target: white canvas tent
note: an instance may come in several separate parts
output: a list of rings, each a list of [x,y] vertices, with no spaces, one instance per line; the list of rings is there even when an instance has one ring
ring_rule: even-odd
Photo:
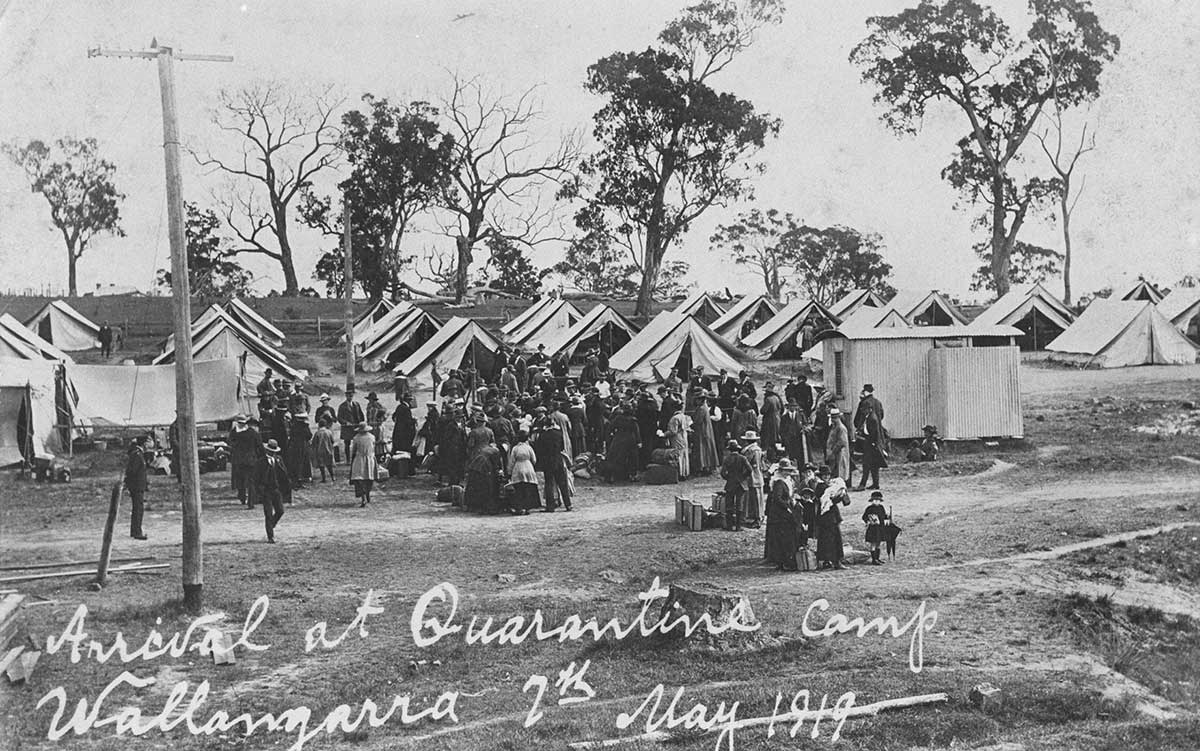
[[[490,381],[494,376],[495,355],[501,346],[501,341],[472,320],[461,317],[453,317],[431,339],[394,369],[395,374],[406,376],[409,389],[418,399],[431,402],[436,400],[434,372],[435,365],[439,380],[445,379],[451,369],[473,368],[484,378]]]
[[[678,314],[693,316],[706,325],[711,325],[726,312],[708,292],[702,291],[690,296],[672,311]]]
[[[513,346],[532,349],[539,344],[544,344],[560,336],[583,317],[582,312],[570,302],[562,299],[553,299],[525,321],[522,325],[508,333],[504,339]]]
[[[797,339],[806,321],[814,325],[814,334],[822,328],[831,328],[839,322],[824,307],[814,301],[803,299],[796,299],[791,301],[766,323],[743,338],[742,344],[747,350],[751,359],[759,360],[772,359],[793,359],[801,356],[804,348]]]
[[[415,308],[411,302],[405,301],[397,304],[374,323],[363,331],[361,336],[356,335],[355,342],[355,349],[359,353],[373,345],[378,339],[389,331]]]
[[[1102,368],[1157,364],[1189,364],[1197,361],[1197,347],[1166,319],[1154,304],[1148,301],[1099,299],[1094,301],[1065,332],[1047,346],[1051,359]]]
[[[238,298],[233,298],[225,305],[225,311],[232,317],[250,331],[259,339],[269,345],[277,348],[282,346],[286,337],[280,330],[255,311],[248,305]]]
[[[78,412],[95,424],[144,427],[169,425],[174,421],[176,408],[175,369],[173,365],[134,366],[130,365],[76,365],[69,368],[70,378],[78,395]],[[213,422],[231,419],[236,413],[246,411],[257,384],[241,378],[239,360],[234,357],[216,360],[202,360],[194,363],[194,402],[197,422]]]
[[[251,332],[219,308],[208,321],[200,326],[192,325],[193,357],[196,361],[236,357],[242,361],[242,377],[256,383],[263,377],[266,368],[271,368],[277,375],[294,380],[303,380],[308,374],[289,365],[285,356],[259,339]],[[155,365],[174,363],[174,344],[171,340],[164,352],[151,362]]]
[[[0,358],[0,467],[22,462],[24,456],[63,454],[69,450],[70,430],[55,427],[75,422],[66,404],[71,391],[59,364],[42,359]]]
[[[888,307],[895,309],[913,326],[932,326],[967,325],[966,319],[949,300],[936,290],[906,290],[900,292],[888,303]]]
[[[579,349],[589,349],[596,346],[610,356],[624,347],[638,333],[638,327],[617,311],[606,304],[597,304],[575,324],[554,338],[547,341],[545,354],[550,358],[564,351],[569,358],[574,357]]]
[[[740,371],[739,352],[696,317],[665,311],[657,316],[626,345],[610,359],[610,368],[632,378],[647,381],[664,379],[673,367],[682,375],[687,375],[693,367],[703,367],[706,372],[714,373],[722,369],[732,372]]]
[[[747,295],[710,325],[713,331],[735,345],[744,337],[764,324],[779,312],[780,306],[764,295]]]
[[[0,314],[0,358],[39,359],[61,362],[73,362],[73,358],[50,343],[42,339],[24,326],[8,313]]]
[[[499,328],[500,332],[502,336],[506,336],[520,328],[531,318],[546,306],[554,302],[555,298],[551,296],[545,296],[537,300],[510,321]]]
[[[418,307],[410,306],[406,314],[396,321],[385,331],[378,332],[369,345],[359,350],[359,363],[366,372],[376,372],[389,364],[394,365],[414,352],[435,335],[442,325],[440,320]]]
[[[356,346],[363,341],[364,335],[380,320],[397,305],[386,299],[380,299],[360,315],[356,319],[352,326]],[[344,344],[346,340],[344,332],[338,341]]]
[[[1165,297],[1158,305],[1159,311],[1178,329],[1193,341],[1200,342],[1200,287],[1195,288],[1177,288]]]
[[[1016,285],[980,314],[969,326],[986,327],[1004,325],[1016,327],[1025,332],[1018,342],[1022,350],[1030,351],[1045,349],[1046,345],[1069,327],[1076,317],[1069,308],[1039,283],[1029,285]]]
[[[83,316],[62,300],[54,300],[44,306],[32,317],[25,324],[27,328],[62,351],[80,351],[99,347],[99,326]]]
[[[863,307],[880,308],[886,306],[886,301],[878,294],[872,290],[866,289],[855,289],[848,292],[828,308],[831,314],[844,321]]]
[[[1157,303],[1164,299],[1164,293],[1157,288],[1154,284],[1140,277],[1133,282],[1122,292],[1118,294],[1113,294],[1110,299],[1115,299],[1127,301],[1148,301],[1153,303]]]

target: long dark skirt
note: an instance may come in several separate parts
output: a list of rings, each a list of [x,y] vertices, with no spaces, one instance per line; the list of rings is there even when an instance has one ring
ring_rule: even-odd
[[[795,555],[800,545],[800,540],[795,523],[789,514],[780,518],[776,516],[768,516],[766,528],[766,559],[771,563],[781,566],[787,570],[797,570]]]
[[[834,509],[817,518],[816,532],[817,542],[816,557],[818,561],[836,564],[840,562],[844,556],[843,540],[839,522],[841,517]]]
[[[371,492],[374,482],[373,480],[351,480],[351,483],[354,488],[355,496],[357,498],[361,498]]]
[[[539,487],[537,483],[520,482],[512,484],[512,492],[510,498],[510,511],[526,511],[541,508],[542,504],[540,498]]]
[[[606,458],[614,480],[631,480],[637,472],[638,464],[638,449],[632,433],[619,433],[614,436],[607,453]]]
[[[463,504],[467,511],[495,513],[499,506],[499,483],[496,474],[468,471],[466,475],[466,484],[464,489]]]

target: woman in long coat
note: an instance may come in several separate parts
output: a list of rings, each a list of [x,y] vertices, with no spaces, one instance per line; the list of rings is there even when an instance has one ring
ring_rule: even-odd
[[[500,491],[503,466],[499,449],[490,442],[478,448],[467,462],[466,469],[466,483],[464,491],[463,504],[467,510],[494,514],[498,512],[500,505]]]
[[[690,456],[688,434],[691,428],[691,420],[682,412],[682,405],[676,402],[676,408],[674,413],[667,422],[666,430],[669,448],[677,452],[678,471],[680,480],[685,479],[691,475],[690,464]]]
[[[332,422],[326,416],[319,424],[311,440],[312,463],[320,470],[321,482],[326,482],[326,474],[330,482],[334,479],[334,472],[335,446],[336,440],[330,426]]]
[[[698,396],[693,417],[693,428],[696,444],[697,468],[701,474],[708,475],[721,464],[717,450],[714,433],[707,396]]]
[[[632,480],[637,472],[639,448],[643,440],[637,422],[627,408],[622,407],[611,422],[609,433],[608,448],[606,456],[613,478],[620,480]]]
[[[417,434],[419,447],[414,444],[415,454],[421,456],[434,455],[436,450],[440,417],[436,404],[430,403],[424,421]]]
[[[832,475],[846,482],[850,482],[850,453],[848,431],[844,422],[841,417],[840,409],[834,408],[830,410],[828,436],[826,444],[826,454],[827,464]]]
[[[841,518],[840,505],[848,505],[849,499],[844,481],[839,478],[833,478],[819,500],[816,523],[817,550],[816,555],[819,567],[839,569],[845,568],[841,562],[844,556],[843,540],[840,528]]]
[[[365,507],[370,501],[370,496],[373,485],[378,475],[378,464],[375,453],[375,441],[368,424],[364,422],[359,424],[354,438],[351,442],[349,450],[350,472],[350,481],[355,491],[355,497],[360,499],[360,507]]]
[[[753,403],[747,395],[739,397],[730,417],[730,437],[739,439],[748,432],[752,431],[757,432],[759,428],[759,422],[757,413],[754,409]]]
[[[528,440],[528,434],[522,430],[517,433],[514,446],[508,452],[508,472],[512,489],[510,500],[510,511],[526,516],[531,509],[540,508],[541,504],[538,487],[538,480],[535,468],[537,457],[535,452]]]
[[[393,452],[404,452],[412,454],[416,437],[416,423],[411,406],[407,401],[400,401],[393,414],[392,448]]]
[[[774,457],[776,453],[775,445],[779,443],[780,437],[780,418],[783,407],[782,402],[771,384],[766,384],[761,413],[761,426],[762,444],[769,458]]]
[[[767,519],[765,549],[765,557],[767,561],[776,565],[777,569],[793,571],[797,570],[796,553],[800,545],[800,541],[792,510],[795,494],[795,478],[798,472],[794,465],[786,458],[779,463],[772,480],[767,506]]]
[[[749,462],[751,469],[751,485],[747,494],[744,512],[744,519],[746,526],[756,528],[760,526],[762,513],[762,499],[766,466],[764,453],[758,443],[759,436],[751,429],[740,436],[742,441],[746,444],[741,453]]]
[[[287,446],[286,457],[286,464],[293,489],[301,488],[307,482],[312,482],[312,471],[310,445],[312,434],[307,413],[302,412],[292,415],[289,426],[290,441]]]

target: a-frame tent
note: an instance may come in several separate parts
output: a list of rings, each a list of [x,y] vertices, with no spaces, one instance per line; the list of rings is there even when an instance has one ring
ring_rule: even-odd
[[[1039,283],[1013,286],[1008,293],[998,299],[969,324],[975,327],[1014,326],[1024,333],[1017,342],[1023,351],[1044,350],[1047,344],[1066,330],[1075,319],[1074,313],[1063,303]]]
[[[502,336],[506,336],[522,327],[531,318],[548,305],[554,302],[555,298],[548,295],[538,299],[511,320],[501,326],[499,330]]]
[[[1191,364],[1197,361],[1197,345],[1189,340],[1149,301],[1139,300],[1128,301],[1099,299],[1094,301],[1065,332],[1047,346],[1053,360],[1104,368],[1157,364]]]
[[[779,312],[780,306],[762,294],[756,296],[748,295],[744,297],[710,325],[713,331],[735,345],[744,337],[764,324]]]
[[[362,341],[364,334],[390,311],[397,306],[390,301],[382,298],[370,306],[354,320],[352,328],[356,345]],[[338,341],[344,344],[346,340],[344,332]]]
[[[1152,283],[1143,278],[1139,277],[1122,293],[1112,295],[1111,299],[1115,299],[1127,301],[1148,301],[1156,304],[1164,299],[1164,292],[1161,291]]]
[[[1194,288],[1177,288],[1170,292],[1158,305],[1159,311],[1178,329],[1193,341],[1200,342],[1200,287]]]
[[[610,367],[629,378],[648,381],[665,379],[671,369],[676,369],[680,375],[686,377],[694,367],[702,367],[706,372],[715,373],[722,369],[732,372],[740,371],[740,353],[727,341],[711,330],[704,322],[693,316],[664,311],[652,320],[627,344],[610,359]]]
[[[564,352],[568,358],[574,358],[578,352],[597,347],[610,357],[627,345],[638,332],[638,327],[627,318],[611,307],[601,303],[592,308],[575,324],[558,336],[546,342],[546,354],[549,358]]]
[[[225,305],[225,311],[262,341],[273,347],[281,347],[286,338],[284,333],[239,298],[233,298]]]
[[[397,304],[362,332],[360,337],[356,332],[355,343],[355,350],[360,353],[374,345],[378,339],[386,335],[389,331],[409,314],[416,306],[406,301]]]
[[[0,358],[10,358],[35,360],[39,359],[69,363],[74,361],[69,355],[29,330],[9,313],[0,314]]]
[[[242,361],[242,378],[244,382],[255,383],[261,380],[267,368],[272,369],[275,374],[293,380],[303,380],[308,374],[291,366],[284,355],[256,337],[252,332],[222,310],[218,309],[202,326],[192,325],[192,337],[193,359],[198,361],[236,357]],[[172,340],[163,352],[151,362],[156,365],[174,362],[175,348]]]
[[[571,302],[561,299],[554,299],[530,317],[519,327],[506,335],[505,340],[514,347],[530,349],[554,339],[558,337],[583,318],[582,312]]]
[[[745,337],[741,343],[753,360],[780,359],[795,359],[801,357],[804,349],[797,339],[806,322],[811,323],[815,332],[836,326],[839,320],[830,314],[828,310],[815,301],[799,298],[790,302],[768,321]]]
[[[884,307],[887,303],[878,293],[869,289],[854,289],[846,293],[828,308],[831,314],[844,321],[863,307],[880,308]]]
[[[0,358],[0,466],[9,466],[34,457],[66,453],[71,439],[72,429],[59,426],[80,424],[73,411],[75,402],[74,391],[61,364],[42,359]]]
[[[439,381],[445,379],[451,370],[473,368],[484,381],[492,381],[495,376],[495,355],[502,345],[501,341],[473,320],[454,316],[432,338],[395,368],[394,372],[407,378],[409,390],[419,399],[431,402],[436,400],[434,372],[436,367]]]
[[[936,290],[906,290],[899,292],[887,305],[900,313],[912,326],[939,326],[968,325],[965,317],[946,297]]]
[[[705,324],[710,326],[726,312],[707,291],[701,291],[694,294],[685,300],[671,312],[683,315],[691,315]]]
[[[442,327],[441,321],[429,313],[416,306],[408,308],[408,313],[395,323],[386,331],[375,337],[369,346],[359,351],[359,362],[364,371],[376,372],[386,367],[394,366],[405,359],[432,338]]]
[[[41,338],[63,351],[80,351],[99,347],[99,326],[76,311],[63,300],[53,300],[45,305],[29,319],[25,322],[25,326]]]

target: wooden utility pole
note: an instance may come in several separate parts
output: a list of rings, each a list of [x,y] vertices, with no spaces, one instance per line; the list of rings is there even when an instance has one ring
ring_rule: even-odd
[[[231,56],[180,54],[172,44],[153,39],[147,50],[107,50],[96,48],[88,50],[88,57],[121,57],[157,60],[162,107],[167,201],[173,296],[176,388],[176,429],[178,437],[182,519],[182,580],[185,609],[197,613],[202,606],[203,566],[200,483],[196,438],[189,282],[179,136],[174,77],[174,60],[232,62]]]
[[[351,231],[351,217],[348,192],[343,192],[343,240],[344,262],[344,293],[345,305],[344,309],[347,370],[347,393],[355,384],[354,318],[352,297],[354,280],[353,273]]]

